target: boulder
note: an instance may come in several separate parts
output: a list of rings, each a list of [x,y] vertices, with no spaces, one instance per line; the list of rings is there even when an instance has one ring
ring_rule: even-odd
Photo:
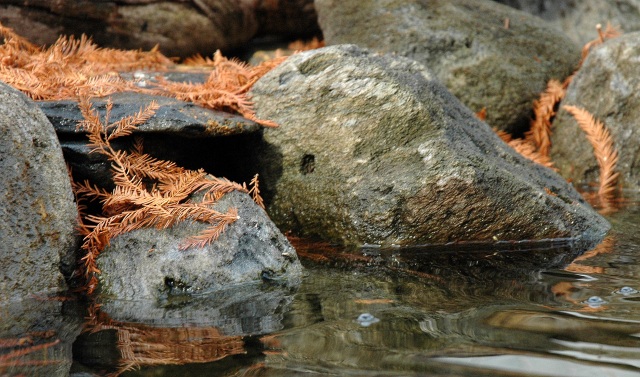
[[[559,175],[522,157],[498,138],[492,130],[444,88],[425,67],[412,60],[393,55],[378,55],[353,45],[341,45],[301,53],[293,56],[260,79],[251,90],[258,116],[276,121],[281,127],[264,131],[264,142],[258,149],[262,188],[271,217],[282,229],[350,245],[375,244],[396,244],[403,245],[471,240],[514,240],[568,237],[599,238],[608,230],[609,224],[589,207],[578,193]]]
[[[99,46],[126,49],[150,49],[158,45],[161,52],[168,56],[188,57],[195,54],[212,55],[217,49],[226,50],[243,48],[253,38],[259,35],[306,36],[317,35],[319,31],[312,0],[203,0],[195,1],[173,0],[127,0],[121,1],[99,0],[58,0],[54,2],[47,0],[14,0],[6,4],[0,4],[0,21],[37,45],[52,44],[60,34],[71,35],[89,34]]]
[[[598,164],[593,154],[593,148],[573,117],[561,108],[565,105],[573,105],[581,107],[588,111],[596,118],[603,122],[610,131],[619,152],[618,170],[624,187],[636,189],[640,188],[640,123],[637,115],[640,110],[640,68],[637,63],[640,58],[640,32],[628,34],[609,40],[602,45],[592,50],[569,86],[553,126],[551,157],[563,176],[577,182],[587,183],[597,181],[599,174]]]
[[[426,1],[418,0],[380,0],[363,2],[354,0],[316,0],[315,6],[327,45],[350,43],[381,52],[393,53],[413,59],[427,66],[448,89],[475,113],[486,107],[488,124],[511,133],[520,133],[527,129],[532,115],[532,103],[546,87],[547,80],[554,78],[562,80],[574,70],[580,55],[577,46],[561,32],[550,32],[547,24],[538,18],[491,1],[449,0]]]
[[[640,4],[635,0],[618,0],[613,2],[596,0],[583,0],[579,1],[569,0],[556,0],[552,1],[546,0],[495,0],[498,2],[540,17],[553,26],[555,30],[561,31],[579,45],[583,45],[597,37],[596,25],[600,23],[603,27],[608,23],[621,28],[626,32],[640,31]]]
[[[149,228],[132,231],[114,238],[97,259],[97,265],[102,272],[99,276],[102,295],[124,300],[158,300],[173,296],[200,294],[257,281],[282,281],[286,283],[300,278],[301,268],[296,252],[260,207],[246,193],[232,192],[227,194],[214,205],[214,209],[225,213],[230,206],[238,209],[239,219],[227,227],[217,240],[202,248],[179,249],[180,245],[188,238],[199,234],[208,224],[183,221],[168,229],[160,230]]]
[[[39,108],[23,94],[0,82],[0,170],[3,174],[0,178],[0,234],[0,265],[2,269],[0,280],[0,293],[17,296],[35,293],[54,292],[66,289],[63,273],[70,273],[75,266],[75,252],[78,242],[76,231],[78,213],[61,149],[52,126]]]
[[[235,181],[243,182],[249,181],[256,172],[252,167],[246,164],[246,157],[249,151],[243,147],[249,141],[259,137],[262,126],[241,116],[219,111],[210,110],[194,104],[167,97],[155,96],[132,92],[122,92],[110,96],[112,102],[111,119],[120,119],[128,115],[137,113],[143,107],[154,100],[161,106],[154,116],[135,130],[133,136],[115,140],[113,144],[120,148],[128,148],[136,136],[143,139],[145,151],[157,158],[174,161],[181,166],[193,169],[203,168],[208,171]],[[106,157],[98,153],[91,153],[85,131],[77,130],[77,123],[83,119],[76,101],[65,100],[61,101],[38,101],[37,103],[54,126],[64,153],[65,159],[71,168],[75,181],[82,181],[87,179],[101,187],[109,189],[113,188],[111,164]],[[107,98],[91,100],[95,109],[104,116]]]

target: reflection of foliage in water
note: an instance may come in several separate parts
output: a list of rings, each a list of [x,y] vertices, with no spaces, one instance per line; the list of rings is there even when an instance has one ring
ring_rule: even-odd
[[[110,375],[117,376],[124,372],[145,366],[164,365],[178,365],[194,363],[204,363],[216,361],[232,355],[245,353],[244,344],[240,336],[224,336],[216,327],[157,327],[136,323],[128,323],[110,320],[104,313],[99,313],[94,306],[90,311],[89,321],[85,330],[92,333],[109,330],[115,330],[117,338],[117,347],[120,354],[118,369]]]

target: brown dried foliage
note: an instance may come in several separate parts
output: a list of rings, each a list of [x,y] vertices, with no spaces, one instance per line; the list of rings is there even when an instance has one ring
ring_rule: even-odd
[[[271,121],[258,119],[255,115],[253,105],[247,97],[247,93],[254,83],[267,72],[282,62],[286,57],[277,58],[264,62],[257,66],[251,66],[238,60],[224,58],[218,50],[212,59],[195,56],[184,61],[187,65],[213,68],[212,72],[204,83],[183,83],[168,81],[160,77],[159,86],[162,91],[178,99],[195,103],[205,107],[236,112],[266,127],[277,127],[276,123]]]
[[[562,108],[570,113],[576,120],[581,129],[585,132],[587,139],[593,147],[595,156],[598,162],[600,172],[598,196],[604,201],[611,201],[615,196],[616,187],[619,174],[616,170],[618,159],[618,153],[615,147],[613,139],[609,131],[602,122],[596,119],[587,111],[576,106],[567,105]]]
[[[510,134],[497,130],[498,136],[524,156],[534,161],[553,168],[553,164],[549,157],[551,147],[552,121],[555,115],[558,104],[564,97],[568,86],[571,82],[578,69],[561,83],[553,79],[548,82],[546,90],[542,93],[539,100],[534,101],[534,118],[531,122],[530,130],[526,132],[524,139],[512,139]],[[565,109],[575,117],[594,149],[594,153],[600,167],[600,185],[598,193],[602,203],[607,207],[614,199],[617,181],[619,174],[615,170],[618,159],[618,155],[609,132],[603,124],[592,117],[586,110],[577,108],[573,106],[565,106]],[[618,29],[608,24],[603,32],[601,26],[597,24],[598,37],[584,45],[578,68],[582,65],[591,50],[608,39],[615,38],[621,34]]]
[[[235,60],[224,58],[218,50],[213,60],[196,57],[186,60],[187,64],[200,64],[212,70],[205,83],[195,84],[167,81],[160,76],[159,83],[156,87],[142,88],[136,85],[134,81],[126,80],[118,73],[137,70],[165,71],[175,67],[175,63],[160,53],[157,47],[147,52],[100,48],[84,35],[79,39],[63,36],[48,48],[35,46],[9,29],[0,24],[0,36],[4,37],[4,44],[0,45],[0,80],[22,91],[35,100],[52,100],[75,99],[79,97],[101,97],[124,91],[134,91],[166,96],[192,102],[211,109],[234,112],[265,126],[272,127],[277,126],[274,122],[257,118],[247,94],[252,85],[264,74],[281,62],[284,58],[271,60],[256,66],[250,66]]]
[[[608,22],[604,31],[602,30],[602,26],[599,24],[596,25],[596,29],[598,33],[598,37],[586,43],[583,47],[581,53],[581,59],[577,67],[581,67],[584,61],[592,49],[597,46],[605,42],[606,40],[618,37],[622,34],[618,27],[613,26]]]
[[[42,343],[34,344],[35,342],[32,337],[27,335],[27,336],[19,338],[0,339],[0,375],[11,375],[6,373],[9,368],[23,367],[28,366],[40,366],[61,363],[61,360],[53,358],[47,359],[51,355],[46,351],[60,343],[59,339]],[[36,355],[43,355],[45,359],[40,358]]]
[[[534,101],[534,118],[531,122],[530,130],[525,134],[525,138],[534,144],[539,154],[548,158],[550,153],[551,143],[551,122],[556,113],[556,106],[564,96],[566,90],[559,81],[553,79],[548,82],[546,90],[542,93],[539,100]]]
[[[159,107],[154,101],[136,114],[113,122],[108,119],[112,104],[108,101],[104,118],[94,109],[88,98],[81,98],[80,107],[84,120],[77,126],[87,133],[92,151],[105,155],[112,163],[113,179],[116,187],[110,192],[92,185],[88,181],[72,184],[78,199],[98,200],[102,206],[102,215],[85,215],[82,220],[81,229],[84,236],[82,247],[86,254],[82,259],[81,273],[86,280],[87,293],[92,293],[98,284],[96,276],[100,272],[96,265],[96,258],[111,239],[121,234],[146,227],[167,228],[177,223],[188,219],[211,224],[201,233],[185,241],[181,248],[202,247],[217,239],[227,226],[239,218],[235,207],[223,214],[210,208],[223,195],[234,190],[252,194],[258,203],[262,203],[257,186],[257,176],[251,181],[254,186],[250,191],[246,186],[223,179],[209,176],[202,170],[187,170],[169,161],[159,160],[143,152],[142,144],[138,139],[131,151],[115,150],[111,143],[116,138],[130,135],[137,126],[147,121]],[[202,200],[197,202],[192,199],[193,193],[204,192]]]
[[[205,363],[217,361],[229,356],[245,353],[244,343],[241,336],[225,336],[216,327],[155,327],[137,323],[115,321],[99,310],[99,305],[95,304],[90,305],[84,332],[93,333],[112,330],[116,331],[117,339],[116,345],[120,354],[118,370],[108,375],[115,377],[125,372],[146,366],[169,365],[180,365],[194,363]]]

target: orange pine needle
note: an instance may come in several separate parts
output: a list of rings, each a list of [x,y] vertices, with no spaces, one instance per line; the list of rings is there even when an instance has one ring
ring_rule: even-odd
[[[78,275],[86,278],[85,289],[89,295],[97,288],[99,282],[95,275],[101,273],[96,264],[97,257],[113,238],[124,233],[147,227],[163,229],[188,219],[211,224],[202,233],[186,241],[180,248],[204,247],[218,238],[230,224],[238,219],[237,209],[231,207],[226,214],[211,209],[215,201],[227,193],[235,190],[251,194],[256,202],[261,203],[256,177],[251,181],[252,191],[247,190],[246,186],[220,178],[209,177],[203,170],[190,170],[177,166],[174,162],[160,160],[143,153],[142,141],[136,140],[131,152],[117,150],[111,145],[112,139],[130,135],[137,126],[147,121],[157,111],[158,105],[153,102],[134,115],[109,123],[110,102],[108,101],[106,115],[101,117],[87,98],[81,98],[79,102],[84,119],[78,126],[87,132],[93,151],[104,154],[112,163],[113,178],[116,187],[110,192],[85,182],[73,184],[74,191],[80,202],[83,198],[101,201],[103,215],[82,215],[80,227],[83,231],[84,239],[82,248],[85,252]],[[205,192],[202,201],[195,201],[190,197],[197,192]]]
[[[609,131],[602,122],[596,119],[587,111],[576,106],[567,105],[562,107],[573,116],[582,130],[584,131],[588,140],[591,144],[600,169],[600,184],[598,194],[605,202],[611,201],[614,197],[619,174],[616,170],[618,159],[618,153],[615,147],[613,139]]]
[[[553,79],[548,82],[546,90],[540,96],[539,100],[534,101],[534,118],[531,123],[529,131],[525,135],[525,139],[533,143],[536,147],[538,154],[548,157],[550,152],[551,144],[551,120],[556,113],[555,110],[556,105],[561,101],[565,94],[565,89],[559,81]]]

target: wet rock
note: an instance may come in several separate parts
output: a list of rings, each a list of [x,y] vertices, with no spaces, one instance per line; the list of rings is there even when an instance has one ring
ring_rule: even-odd
[[[280,128],[264,130],[264,143],[259,150],[263,188],[271,217],[283,229],[346,244],[406,244],[436,243],[465,240],[510,240],[573,237],[599,238],[608,230],[609,224],[588,206],[577,192],[560,176],[521,157],[499,139],[486,124],[480,121],[428,73],[423,66],[409,59],[388,55],[377,55],[352,45],[342,45],[301,53],[293,56],[259,80],[251,90],[258,115],[279,122]]]
[[[194,104],[166,97],[129,92],[110,95],[113,105],[109,119],[116,120],[135,113],[154,100],[161,106],[153,117],[134,131],[134,137],[143,137],[145,151],[157,158],[173,161],[184,167],[196,169],[201,168],[236,181],[248,181],[256,173],[245,162],[246,149],[242,147],[247,141],[260,137],[261,126],[243,117],[225,112],[209,110]],[[77,123],[83,119],[76,101],[39,101],[37,103],[52,123],[60,140],[66,160],[70,167],[76,180],[81,181],[87,179],[101,187],[109,189],[113,188],[109,161],[102,154],[90,153],[86,133],[76,130]],[[104,116],[107,98],[93,100],[94,107]],[[128,148],[134,138],[117,139],[113,144],[120,148]],[[189,75],[182,78],[195,82],[200,76]],[[178,76],[169,78],[177,81]]]
[[[74,255],[78,240],[75,229],[77,222],[77,211],[68,175],[59,144],[51,124],[37,106],[24,95],[0,82],[0,169],[2,176],[0,180],[0,240],[0,263],[2,270],[0,281],[0,295],[21,296],[32,293],[57,291],[66,289],[63,273],[70,273],[74,266]]]
[[[210,55],[218,49],[225,50],[242,48],[256,35],[296,35],[305,36],[319,34],[312,0],[247,1],[227,0],[202,0],[198,1],[168,0],[149,1],[145,0],[105,1],[81,0],[59,0],[54,2],[47,0],[16,0],[0,6],[0,21],[37,45],[53,44],[60,34],[79,36],[83,34],[90,35],[98,45],[105,47],[148,50],[158,45],[161,52],[168,56],[188,57],[195,54]]]
[[[584,108],[605,124],[610,131],[619,152],[618,169],[621,173],[621,180],[626,188],[640,188],[640,121],[637,116],[640,109],[640,68],[636,62],[640,57],[640,33],[636,32],[615,38],[592,50],[588,57],[568,88],[565,98],[560,104],[560,108],[565,105],[574,105]],[[599,170],[597,162],[593,154],[593,149],[573,117],[565,111],[560,110],[553,124],[552,147],[551,156],[562,175],[576,182],[594,182],[598,180]]]
[[[218,240],[202,248],[179,250],[179,246],[188,238],[196,235],[206,228],[206,224],[185,221],[165,230],[142,229],[126,233],[114,238],[97,259],[102,294],[119,299],[165,299],[172,296],[200,294],[249,282],[294,280],[300,277],[301,267],[294,249],[271,221],[263,210],[246,194],[238,192],[228,193],[214,205],[214,209],[225,213],[230,206],[238,209],[239,219],[227,227]]]
[[[540,17],[553,26],[555,30],[560,30],[579,45],[583,45],[589,41],[597,37],[596,25],[600,23],[603,27],[608,23],[620,27],[626,32],[640,31],[640,4],[634,0],[603,1],[597,0],[584,0],[580,1],[568,0],[495,0],[498,2]],[[554,32],[549,30],[550,34]]]
[[[487,124],[512,133],[527,130],[531,115],[532,103],[545,88],[549,78],[562,79],[571,73],[579,59],[579,52],[576,45],[560,32],[550,33],[546,24],[538,18],[493,2],[461,0],[449,1],[383,0],[366,2],[354,1],[318,0],[315,5],[327,45],[350,43],[382,52],[393,52],[420,62],[433,71],[438,79],[457,97],[475,112],[487,108]]]

